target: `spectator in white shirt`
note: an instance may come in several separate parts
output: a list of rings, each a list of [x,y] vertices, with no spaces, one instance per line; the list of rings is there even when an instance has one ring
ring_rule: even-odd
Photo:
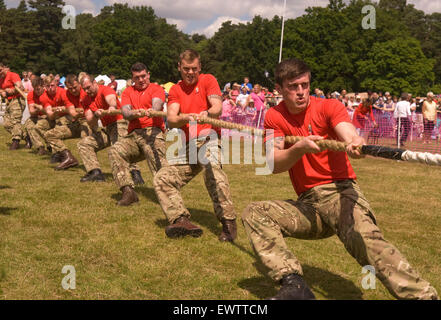
[[[399,147],[404,146],[404,142],[406,142],[410,129],[410,123],[411,111],[410,104],[408,100],[408,93],[402,93],[401,99],[397,104],[395,108],[394,114],[394,118],[396,119],[398,127],[397,134],[397,143]]]

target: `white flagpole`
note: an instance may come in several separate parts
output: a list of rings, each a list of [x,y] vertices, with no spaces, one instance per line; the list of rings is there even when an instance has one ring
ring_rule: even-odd
[[[281,62],[282,56],[283,41],[284,31],[285,12],[286,8],[286,0],[284,0],[284,4],[282,16],[282,22],[281,37],[280,44],[279,59],[279,63]]]

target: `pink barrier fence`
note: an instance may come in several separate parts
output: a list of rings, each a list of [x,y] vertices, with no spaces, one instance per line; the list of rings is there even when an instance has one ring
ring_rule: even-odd
[[[375,109],[373,114],[379,127],[375,128],[372,122],[368,121],[365,128],[359,133],[363,136],[368,144],[380,145],[403,148],[414,151],[437,153],[441,154],[441,114],[438,114],[437,120],[434,123],[432,131],[430,126],[425,128],[422,114],[413,112],[412,116],[409,120],[395,119],[392,112],[383,112]],[[267,109],[262,109],[259,123],[259,112],[253,112],[237,108],[227,115],[222,115],[219,119],[227,121],[255,127],[263,128],[264,119]],[[231,130],[223,129],[221,134],[232,136]],[[397,139],[398,132],[400,139]],[[429,140],[427,144],[425,140]],[[423,138],[427,135],[426,139]]]

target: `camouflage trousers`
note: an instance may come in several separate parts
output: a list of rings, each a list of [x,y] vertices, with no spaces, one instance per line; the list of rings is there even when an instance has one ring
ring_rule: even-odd
[[[91,132],[91,130],[84,119],[79,119],[75,121],[72,121],[70,115],[60,117],[56,121],[56,126],[52,129],[47,131],[44,135],[44,137],[48,142],[52,149],[53,153],[61,152],[68,149],[62,140],[76,138],[82,138],[88,136]]]
[[[130,186],[134,188],[134,183],[130,173],[130,164],[146,159],[149,168],[153,176],[154,176],[161,167],[168,166],[167,160],[165,156],[165,138],[161,129],[156,127],[148,127],[141,129],[135,129],[129,134],[119,139],[115,144],[111,146],[108,153],[113,175],[115,182],[119,189],[125,186]]]
[[[27,134],[30,138],[32,142],[34,150],[44,146],[48,144],[44,137],[44,133],[49,130],[55,127],[55,121],[45,118],[31,117],[24,122],[24,128]]]
[[[321,239],[336,234],[343,243],[348,252],[363,266],[370,265],[375,268],[376,275],[394,297],[402,299],[437,299],[437,291],[415,271],[403,255],[391,244],[385,240],[377,225],[374,214],[356,182],[351,180],[344,180],[333,183],[317,186],[300,195],[298,201],[267,201],[252,203],[244,211],[242,219],[247,234],[255,251],[265,266],[270,269],[269,275],[275,280],[279,280],[285,275],[293,273],[302,275],[302,269],[294,254],[289,250],[283,238],[287,236],[302,239]]]
[[[3,117],[4,121],[4,128],[11,134],[12,140],[17,139],[15,140],[20,140],[24,138],[23,133],[23,128],[21,123],[24,110],[26,106],[25,101],[21,98],[15,98],[10,101],[6,108],[5,113]]]
[[[127,135],[128,123],[126,120],[122,120],[110,124],[105,127],[93,132],[90,136],[86,136],[79,141],[77,145],[80,155],[87,173],[94,169],[100,169],[100,165],[97,156],[97,152],[115,144],[118,140]],[[139,170],[136,164],[131,164],[129,170]]]
[[[184,205],[184,201],[179,190],[188,183],[204,169],[204,183],[213,203],[214,211],[217,219],[235,220],[236,216],[233,205],[227,176],[222,169],[220,158],[221,152],[219,140],[208,140],[205,136],[196,141],[194,140],[186,144],[185,154],[182,159],[178,159],[177,163],[161,169],[154,178],[154,188],[160,204],[163,211],[170,224],[182,216],[190,217],[190,213]],[[191,161],[190,153],[190,143],[196,143],[197,156],[192,158],[198,161]],[[204,159],[198,159],[197,155],[204,154]]]

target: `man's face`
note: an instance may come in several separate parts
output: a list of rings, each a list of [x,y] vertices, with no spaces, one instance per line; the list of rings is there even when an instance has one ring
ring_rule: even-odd
[[[111,74],[110,79],[112,82],[115,80],[115,76],[113,75],[112,76]]]
[[[135,72],[137,71],[132,71],[132,80],[134,84],[135,89],[139,90],[143,90],[148,87],[148,86],[150,83],[150,73],[145,70],[141,70],[143,71]]]
[[[278,91],[282,94],[283,98],[289,107],[296,109],[293,111],[303,111],[308,106],[309,102],[310,80],[309,75],[310,74],[306,73],[292,79],[285,79],[282,86],[278,85],[277,86]]]
[[[87,94],[88,95],[92,97],[96,96],[97,93],[99,88],[97,83],[95,82],[97,81],[91,81],[91,80],[87,78],[83,80],[82,87],[83,89]]]
[[[56,80],[53,80],[49,85],[47,88],[48,93],[52,96],[54,96],[56,93],[58,86],[58,84]]]
[[[249,79],[245,77],[244,80],[245,85],[246,84],[249,83]]]
[[[0,69],[0,75],[1,77],[5,76],[8,70],[9,69],[5,66],[1,66]]]
[[[44,86],[36,86],[38,87],[34,87],[34,91],[37,96],[41,96],[44,92],[45,89]]]
[[[81,87],[78,81],[74,81],[71,85],[71,83],[65,83],[66,88],[72,95],[77,96],[80,94],[81,88]]]
[[[196,60],[190,61],[183,60],[178,64],[178,69],[181,73],[181,77],[185,84],[190,85],[196,84],[198,82],[198,78],[201,70],[201,65],[199,59],[194,59]]]

